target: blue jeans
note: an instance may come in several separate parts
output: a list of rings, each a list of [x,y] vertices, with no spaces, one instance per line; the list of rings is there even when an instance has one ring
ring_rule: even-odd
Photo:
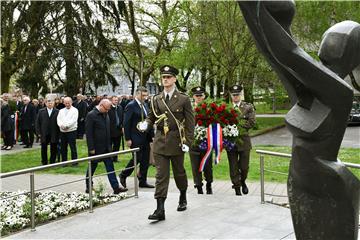
[[[108,173],[108,178],[112,188],[115,190],[115,189],[119,188],[119,184],[115,173],[112,171],[114,171],[114,168],[113,161],[110,157],[110,159],[103,159],[103,161],[105,165],[106,170]],[[99,161],[96,160],[91,162],[91,176],[93,176],[96,169]],[[88,174],[89,170],[87,168],[86,177],[86,189],[88,189],[88,184],[89,186],[88,179]],[[113,172],[113,173],[109,173],[109,172]]]

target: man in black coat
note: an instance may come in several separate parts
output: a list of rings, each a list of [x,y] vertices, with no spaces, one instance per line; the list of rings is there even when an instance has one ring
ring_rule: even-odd
[[[20,112],[20,116],[21,136],[24,144],[25,144],[24,148],[32,148],[32,147],[34,140],[35,123],[36,117],[36,110],[34,105],[30,102],[30,98],[26,95],[23,99],[23,105]]]
[[[133,148],[139,147],[140,151],[136,153],[137,158],[137,162],[140,166],[139,187],[148,188],[154,188],[154,186],[147,183],[147,173],[149,165],[150,143],[152,140],[153,135],[153,131],[147,131],[143,132],[138,130],[137,124],[145,119],[149,111],[148,107],[144,105],[144,101],[148,96],[148,90],[144,87],[139,87],[136,91],[135,99],[130,102],[126,105],[124,116],[124,127],[125,139],[128,147]],[[132,174],[133,170],[134,162],[133,157],[127,165],[126,168],[131,168],[121,172],[120,176],[120,181],[123,186],[126,187],[126,178]]]
[[[95,106],[93,110],[89,112],[86,118],[86,123],[85,127],[88,150],[89,156],[107,153],[111,152],[111,143],[110,124],[110,120],[108,114],[107,114],[111,107],[111,103],[108,99],[104,99],[100,101],[99,105]],[[127,191],[127,189],[120,187],[118,181],[114,172],[114,166],[113,161],[110,157],[105,159],[91,161],[91,175],[93,175],[97,167],[99,161],[103,161],[105,165],[106,170],[108,173],[108,178],[112,188],[113,188],[114,194],[118,194],[121,192]],[[87,169],[86,176],[86,193],[89,193],[88,171]]]
[[[84,96],[81,94],[77,94],[77,99],[74,103],[73,106],[78,109],[78,114],[79,112],[78,119],[77,138],[79,139],[83,139],[83,136],[85,132],[85,119],[88,112],[88,106],[86,102],[84,100]]]
[[[110,121],[110,128],[111,140],[112,150],[113,152],[118,151],[119,151],[120,147],[120,143],[123,133],[122,135],[123,117],[123,110],[121,106],[119,105],[119,101],[117,96],[112,96],[111,100],[112,104],[111,108],[108,113]],[[112,157],[115,162],[118,160],[118,156]]]
[[[38,116],[37,117],[35,126],[37,134],[40,136],[41,142],[41,150],[42,164],[45,165],[48,163],[47,152],[47,147],[50,143],[50,164],[55,163],[57,150],[57,146],[59,139],[59,134],[60,130],[57,124],[57,117],[59,110],[53,107],[55,104],[53,95],[46,97],[46,107],[39,110]]]

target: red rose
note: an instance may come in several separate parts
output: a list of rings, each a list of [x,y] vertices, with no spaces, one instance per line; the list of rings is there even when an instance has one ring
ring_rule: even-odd
[[[204,103],[200,106],[204,109],[206,109],[207,105]]]
[[[223,111],[222,107],[217,107],[216,110],[218,113],[222,112]]]
[[[207,109],[206,112],[206,113],[208,116],[211,112],[211,110]]]
[[[199,119],[202,119],[203,117],[203,115],[201,114],[199,114],[197,115]]]
[[[195,109],[195,112],[199,112],[200,110],[197,106]]]
[[[199,126],[202,126],[203,122],[200,120],[198,120],[197,123]]]
[[[207,126],[208,126],[212,123],[211,122],[210,120],[207,120],[206,124],[207,122]]]
[[[212,115],[209,120],[212,122],[214,121],[214,117]]]
[[[217,105],[215,103],[211,103],[211,107],[215,109],[217,108]]]

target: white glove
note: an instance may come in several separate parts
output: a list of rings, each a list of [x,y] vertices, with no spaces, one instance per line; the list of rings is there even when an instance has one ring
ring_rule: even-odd
[[[189,151],[189,147],[185,144],[182,144],[182,151],[184,152],[188,152]]]
[[[145,121],[143,121],[139,123],[139,130],[142,131],[146,131],[148,127],[148,123]]]

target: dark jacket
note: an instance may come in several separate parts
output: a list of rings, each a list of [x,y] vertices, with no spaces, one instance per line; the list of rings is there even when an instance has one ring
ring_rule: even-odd
[[[88,104],[85,102],[81,100],[79,103],[79,101],[75,101],[73,105],[74,107],[78,109],[78,114],[79,112],[78,118],[78,122],[82,122],[85,121],[86,116],[88,112]]]
[[[36,113],[36,109],[34,105],[31,103],[27,104],[29,105],[23,105],[23,106],[20,112],[20,125],[22,130],[30,130],[35,128]],[[26,107],[26,111],[25,113],[25,109]]]
[[[14,129],[14,122],[12,118],[11,119],[12,112],[9,105],[7,104],[3,104],[5,105],[1,106],[1,131],[6,132]]]
[[[46,141],[46,136],[50,135],[51,139],[51,143],[57,143],[59,139],[59,132],[60,132],[59,128],[57,124],[57,116],[59,112],[59,110],[55,108],[53,108],[52,112],[50,118],[46,107],[41,109],[40,108],[38,115],[36,119],[35,125],[36,133],[41,136],[41,143],[45,143]]]
[[[141,114],[142,110],[136,100],[133,100],[127,104],[125,109],[124,116],[124,129],[125,139],[127,140],[131,140],[132,142],[132,146],[130,147],[137,147],[148,143],[151,142],[153,136],[153,132],[152,130],[143,132],[140,132],[136,127],[139,122],[142,121]],[[147,115],[149,113],[149,109],[146,104],[145,106],[144,104],[146,111]],[[144,112],[143,119],[144,121],[146,118],[146,116]]]
[[[110,125],[110,120],[108,114],[102,114],[96,107],[91,111],[89,112],[86,118],[85,125],[86,136],[88,151],[95,150],[95,154],[101,154],[111,152],[111,148]]]
[[[108,113],[110,121],[110,129],[111,137],[119,137],[122,135],[123,119],[123,110],[120,104],[116,107],[112,106]],[[117,127],[116,122],[116,115],[114,114],[117,114],[119,119],[119,123]]]

